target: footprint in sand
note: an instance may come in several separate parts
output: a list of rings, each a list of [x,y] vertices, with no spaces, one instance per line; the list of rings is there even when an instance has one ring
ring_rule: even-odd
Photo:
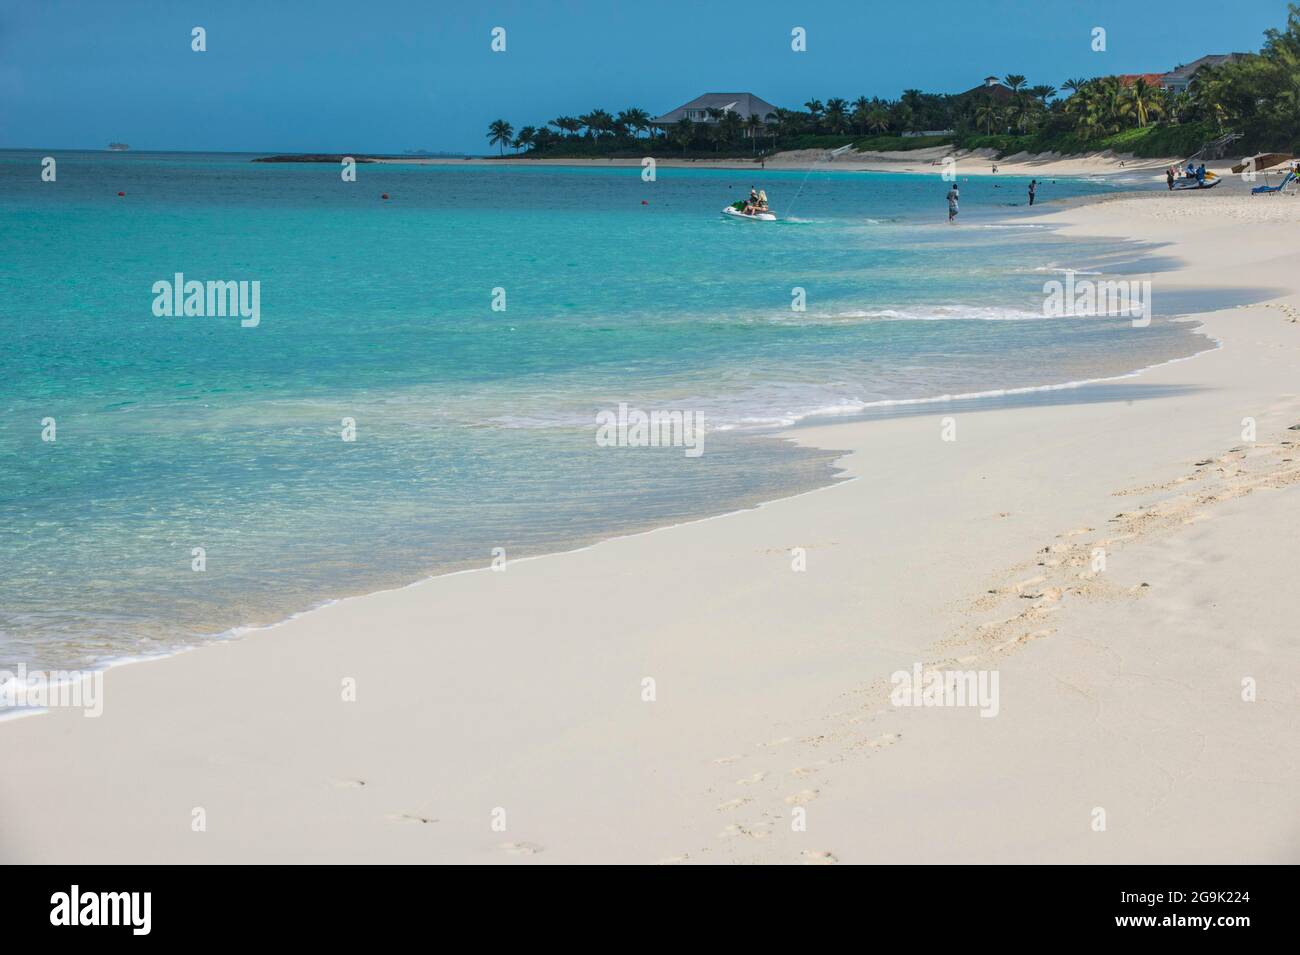
[[[756,744],[762,747],[773,747],[783,745],[792,741],[792,737],[787,736],[764,743]]]
[[[1093,528],[1087,527],[1080,527],[1065,532],[1058,536],[1065,538],[1076,536],[1092,532]]]
[[[994,652],[1006,652],[1024,644],[1032,641],[1046,637],[1055,632],[1055,629],[1045,629],[1016,636],[998,645],[993,648]]]
[[[759,771],[748,777],[737,780],[737,785],[748,785],[755,784],[762,781],[766,776],[766,772]]]
[[[728,838],[742,836],[755,839],[762,839],[767,837],[768,833],[754,830],[742,825],[736,824],[730,824],[722,831],[721,835]]]
[[[806,789],[785,797],[784,802],[788,805],[806,805],[818,797],[818,790]]]
[[[837,863],[838,859],[830,851],[810,850],[804,849],[800,854],[804,864],[811,865],[832,865]]]
[[[665,858],[658,860],[657,865],[678,865],[689,861],[690,857],[688,853],[682,853],[682,854]]]
[[[730,756],[720,757],[713,760],[714,764],[726,765],[737,761],[744,758],[743,754],[735,754]]]
[[[752,801],[749,797],[740,797],[720,804],[715,807],[716,811],[729,811],[740,807]]]
[[[791,775],[802,778],[816,773],[818,770],[814,768],[801,767],[797,767],[790,770]]]
[[[500,844],[499,848],[508,853],[515,855],[532,855],[540,853],[544,851],[542,846],[528,842],[508,842]]]
[[[428,824],[440,821],[435,818],[414,813],[390,813],[385,817],[390,821],[395,822]]]

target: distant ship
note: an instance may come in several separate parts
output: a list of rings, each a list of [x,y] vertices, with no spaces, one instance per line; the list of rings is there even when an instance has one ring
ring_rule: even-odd
[[[130,149],[129,145],[124,143],[115,142],[109,144],[107,148],[110,151],[126,151]]]

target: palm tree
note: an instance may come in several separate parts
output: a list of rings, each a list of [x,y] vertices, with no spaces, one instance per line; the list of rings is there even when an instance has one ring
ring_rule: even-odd
[[[531,151],[535,153],[543,153],[553,145],[553,141],[560,137],[550,129],[544,126],[534,132],[531,144]]]
[[[1034,124],[1036,119],[1037,101],[1019,92],[1013,100],[1008,109],[1008,116],[1015,126],[1022,134],[1028,131]]]
[[[1082,89],[1087,81],[1082,78],[1072,78],[1067,80],[1062,84],[1062,88],[1068,90],[1072,95]]]
[[[1129,95],[1139,128],[1146,126],[1149,114],[1153,109],[1159,109],[1154,102],[1154,90],[1143,78],[1139,77],[1133,83],[1129,89]]]
[[[792,110],[778,108],[767,117],[769,124],[775,127],[776,134],[783,139],[788,139],[798,135],[802,131],[805,120],[805,115]]]
[[[592,138],[598,138],[604,135],[613,135],[615,131],[615,121],[613,115],[602,109],[596,109],[578,118],[580,123],[587,128],[587,135]]]
[[[1003,78],[1003,83],[1014,92],[1018,91],[1026,84],[1026,77],[1019,74],[1009,74]]]
[[[925,95],[919,90],[913,88],[904,90],[899,101],[907,106],[915,113],[920,113],[925,105]]]
[[[1218,130],[1222,133],[1226,121],[1233,115],[1227,104],[1229,90],[1227,84],[1222,82],[1219,72],[1203,66],[1192,78],[1189,89],[1193,102],[1203,113],[1214,121]]]
[[[1100,114],[1103,125],[1112,132],[1117,131],[1122,127],[1123,121],[1133,110],[1125,88],[1116,77],[1105,77],[1098,84],[1100,99]]]
[[[1037,85],[1031,88],[1028,92],[1046,106],[1048,100],[1055,96],[1057,92],[1056,88],[1049,85]]]
[[[582,123],[578,119],[568,116],[561,116],[549,121],[548,125],[554,125],[560,132],[572,135],[576,135],[582,127]]]
[[[907,103],[900,101],[893,105],[890,111],[890,122],[892,126],[904,131],[912,129],[915,122],[915,115],[913,110]]]
[[[531,146],[534,142],[537,131],[534,126],[524,126],[516,135],[512,144],[516,151],[526,146]]]
[[[866,133],[866,122],[871,110],[872,103],[866,96],[859,96],[852,104],[853,108],[852,119],[858,124],[859,132]]]
[[[880,106],[875,106],[868,114],[866,121],[866,129],[876,132],[884,132],[888,130],[890,125],[889,116],[888,112]]]
[[[1176,92],[1171,89],[1163,89],[1159,91],[1160,112],[1173,124],[1179,124],[1190,103],[1190,95],[1185,92]]]
[[[688,117],[683,117],[674,124],[670,129],[669,135],[672,140],[682,146],[684,156],[695,137],[695,125]]]
[[[616,122],[624,128],[633,130],[634,135],[651,128],[649,113],[639,108],[628,108],[619,113]]]
[[[764,126],[763,120],[759,117],[757,113],[752,113],[745,122],[745,127],[751,140],[751,154],[756,152],[758,137]]]
[[[811,118],[811,124],[814,132],[818,130],[821,115],[824,109],[822,102],[816,99],[811,99],[804,104]]]
[[[827,101],[825,118],[828,127],[832,133],[839,134],[843,132],[847,122],[847,101],[841,98],[832,98]]]
[[[513,127],[506,121],[502,119],[497,119],[490,124],[487,136],[491,145],[499,145],[501,155],[503,155],[504,146],[511,144],[513,133]]]
[[[976,107],[974,117],[977,125],[981,124],[985,126],[986,135],[990,134],[994,124],[1001,125],[1001,110],[987,94]]]
[[[724,112],[717,126],[717,134],[721,141],[728,144],[735,144],[740,138],[744,122],[738,113],[729,110]]]

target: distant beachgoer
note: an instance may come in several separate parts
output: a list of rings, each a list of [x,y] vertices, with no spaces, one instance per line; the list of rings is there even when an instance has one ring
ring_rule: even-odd
[[[1028,197],[1029,205],[1031,206],[1035,203],[1037,184],[1036,180],[1031,180],[1028,189]]]
[[[959,194],[955,183],[947,194],[948,210],[948,222],[953,222],[959,211],[958,202],[959,204]]]
[[[993,164],[992,168],[992,172],[993,174],[997,174],[998,170],[997,164]]]
[[[1167,184],[1170,191],[1174,190],[1175,176],[1174,168],[1172,166],[1167,169]]]

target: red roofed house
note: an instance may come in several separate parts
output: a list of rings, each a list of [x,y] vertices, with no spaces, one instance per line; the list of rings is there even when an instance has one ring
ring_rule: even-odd
[[[1131,87],[1138,79],[1144,80],[1149,87],[1160,88],[1165,74],[1161,73],[1146,73],[1144,74],[1124,74],[1116,77],[1124,87]]]

